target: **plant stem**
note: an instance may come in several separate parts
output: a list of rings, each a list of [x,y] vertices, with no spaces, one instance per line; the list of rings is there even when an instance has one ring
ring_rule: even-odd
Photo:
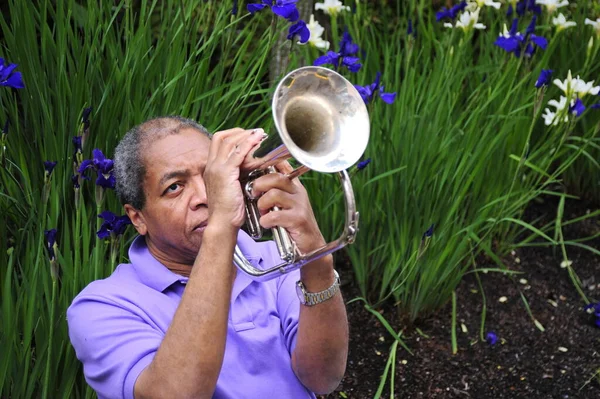
[[[50,324],[49,333],[48,347],[47,354],[46,367],[44,379],[42,399],[46,399],[48,396],[49,383],[50,377],[50,373],[52,369],[51,365],[52,355],[53,339],[54,335],[55,309],[56,308],[55,303],[57,291],[57,280],[53,278],[52,285],[52,295],[50,304],[51,308],[50,311],[50,315],[49,326]]]
[[[456,291],[452,291],[452,323],[451,330],[452,350],[452,354],[456,354],[458,350],[457,347],[456,326],[457,301],[456,295]]]

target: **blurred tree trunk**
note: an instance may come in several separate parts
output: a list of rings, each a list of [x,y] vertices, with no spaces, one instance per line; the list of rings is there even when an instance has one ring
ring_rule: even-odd
[[[276,43],[271,50],[271,59],[269,67],[269,76],[271,83],[276,83],[287,70],[290,47],[288,42],[286,45],[287,37],[287,29],[281,33]],[[313,0],[299,0],[297,4],[301,20],[308,21],[312,12],[313,6]]]

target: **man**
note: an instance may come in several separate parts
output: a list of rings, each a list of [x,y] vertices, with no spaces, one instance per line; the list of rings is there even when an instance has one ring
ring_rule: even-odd
[[[348,342],[347,318],[330,255],[306,265],[299,270],[267,282],[254,282],[232,264],[235,243],[256,267],[268,268],[281,261],[273,243],[255,243],[240,228],[244,221],[243,195],[239,181],[241,168],[266,136],[261,129],[245,130],[237,128],[216,133],[211,137],[202,126],[181,117],[166,117],[152,120],[134,128],[122,139],[115,152],[115,170],[118,194],[138,234],[129,251],[130,264],[121,264],[109,278],[90,283],[74,300],[67,313],[71,341],[83,365],[86,379],[102,398],[315,398],[314,393],[330,393],[339,383],[345,371]],[[277,167],[280,172],[259,177],[253,184],[253,194],[262,195],[258,202],[263,227],[282,226],[288,231],[301,252],[307,252],[322,245],[324,241],[316,222],[305,190],[297,179],[291,181],[282,174],[292,170],[285,161]],[[313,306],[302,305],[295,290],[299,280],[309,293],[336,292],[331,298]],[[267,213],[274,206],[281,207],[281,211]]]

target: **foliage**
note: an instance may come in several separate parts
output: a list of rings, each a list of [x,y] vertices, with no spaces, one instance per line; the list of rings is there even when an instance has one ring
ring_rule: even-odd
[[[190,2],[168,1],[142,1],[134,8],[130,2],[88,2],[82,5],[72,0],[29,2],[14,0],[0,19],[3,37],[2,52],[6,59],[18,64],[26,87],[20,90],[4,90],[0,98],[0,120],[11,122],[3,137],[0,204],[0,252],[0,278],[2,286],[0,384],[0,397],[32,397],[41,393],[43,397],[79,397],[84,395],[81,367],[68,340],[65,311],[75,295],[90,281],[108,275],[123,257],[128,243],[115,236],[106,240],[96,237],[103,221],[96,216],[106,209],[122,214],[113,193],[95,185],[93,180],[77,179],[82,188],[75,190],[71,178],[83,158],[92,158],[92,149],[99,148],[109,157],[125,130],[151,117],[170,114],[179,114],[198,119],[213,131],[223,127],[256,125],[267,107],[258,105],[267,91],[263,88],[269,51],[274,42],[273,33],[257,23],[246,24],[247,17],[233,18],[228,7],[219,6],[214,2],[198,7]],[[46,252],[44,230],[57,229],[55,252],[57,257],[52,265]],[[80,124],[85,107],[93,107],[87,135]],[[83,153],[78,156],[71,138],[83,135]],[[49,176],[45,174],[43,160],[57,161],[57,165]],[[52,279],[51,266],[58,269],[61,278]]]
[[[427,315],[448,301],[467,268],[471,250],[505,250],[521,224],[515,223],[528,203],[537,196],[563,186],[561,180],[571,164],[591,151],[598,136],[598,111],[590,108],[580,117],[571,116],[568,122],[547,127],[540,115],[549,98],[558,98],[560,91],[556,85],[540,89],[534,87],[542,69],[552,69],[554,78],[565,79],[568,70],[590,81],[599,74],[598,38],[589,51],[587,46],[595,31],[582,21],[594,15],[584,6],[570,9],[578,27],[557,32],[546,14],[537,17],[536,35],[545,37],[549,42],[545,51],[538,48],[531,58],[515,57],[494,44],[505,23],[510,26],[512,22],[503,9],[483,8],[478,19],[487,26],[483,31],[449,29],[434,20],[434,13],[420,3],[414,3],[404,21],[393,27],[377,22],[359,5],[356,15],[344,14],[338,24],[347,25],[355,40],[366,52],[361,70],[350,78],[361,83],[370,83],[378,71],[382,71],[387,90],[398,90],[394,105],[370,105],[371,139],[365,157],[373,159],[368,167],[354,174],[353,181],[361,214],[360,233],[355,244],[348,251],[362,294],[375,303],[392,296],[409,321]],[[321,214],[317,220],[325,220],[338,208],[325,198],[317,208]],[[519,19],[519,31],[524,32],[534,18],[529,12]],[[315,179],[315,185],[309,185],[311,192],[323,192],[330,183]],[[408,16],[413,18],[417,36],[407,34]],[[432,224],[436,226],[432,235],[424,234]],[[599,100],[587,97],[587,105]],[[589,179],[597,179],[597,170]]]
[[[289,31],[289,25],[265,11],[251,17],[242,1],[237,15],[231,15],[233,1],[124,0],[116,2],[38,1],[9,0],[0,19],[2,58],[18,65],[25,88],[0,87],[0,124],[10,121],[0,139],[0,205],[0,282],[2,301],[0,312],[0,397],[91,397],[68,337],[64,312],[76,294],[90,281],[107,276],[124,257],[134,232],[117,223],[121,210],[108,184],[97,186],[77,173],[84,158],[100,178],[111,170],[106,160],[125,130],[151,117],[175,113],[196,119],[212,131],[237,126],[271,128],[270,98],[275,82],[268,82],[268,63],[273,46],[283,45],[276,39]],[[599,73],[600,37],[587,49],[592,29],[583,25],[584,18],[600,16],[590,5],[568,8],[579,27],[556,33],[547,15],[540,16],[536,33],[549,39],[546,51],[538,49],[531,59],[518,58],[493,45],[504,23],[512,23],[502,12],[484,7],[479,17],[487,30],[474,32],[447,29],[436,21],[431,2],[347,2],[355,10],[316,16],[328,29],[326,36],[338,57],[358,57],[345,62],[358,72],[342,71],[369,100],[371,140],[361,166],[350,171],[361,216],[359,240],[347,250],[363,297],[373,305],[392,297],[410,320],[428,314],[449,300],[475,251],[501,249],[512,239],[521,213],[530,200],[560,183],[564,176],[584,187],[597,183],[598,117],[591,108],[570,122],[546,127],[541,116],[545,101],[560,95],[558,87],[534,88],[540,70],[553,68],[555,78],[564,79],[569,69],[590,81]],[[344,216],[334,176],[311,174],[303,177],[325,236],[333,239]],[[323,54],[322,50],[294,43],[286,70],[309,64]],[[360,49],[336,47],[346,28]],[[532,16],[526,15],[519,29],[524,30]],[[81,152],[73,143],[73,137],[81,137]],[[409,19],[414,23],[414,32],[407,33]],[[590,169],[584,179],[577,171]]]

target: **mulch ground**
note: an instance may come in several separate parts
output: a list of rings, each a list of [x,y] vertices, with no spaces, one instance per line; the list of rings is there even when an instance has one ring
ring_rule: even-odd
[[[494,345],[478,340],[481,321],[482,297],[475,276],[467,275],[457,289],[458,353],[453,356],[451,345],[451,303],[417,326],[429,339],[414,332],[406,335],[405,342],[414,352],[413,356],[398,346],[395,380],[395,398],[475,398],[479,399],[520,398],[600,398],[600,329],[595,326],[593,316],[583,311],[584,304],[574,287],[567,270],[561,267],[562,256],[559,249],[526,247],[518,249],[503,259],[509,268],[524,273],[513,278],[499,273],[480,274],[487,301],[486,332],[494,331],[500,340]],[[346,376],[335,392],[322,398],[374,398],[389,354],[392,338],[374,316],[365,310],[361,303],[355,302],[348,305],[350,328],[350,348]],[[567,250],[573,268],[583,283],[584,292],[590,300],[600,300],[600,257],[586,250],[570,246]],[[596,217],[564,229],[565,240],[600,233],[600,218]],[[525,218],[531,220],[540,216],[551,221],[556,212],[557,201],[551,198],[528,209]],[[579,201],[567,201],[565,216],[567,220],[598,208]],[[520,296],[520,291],[525,295],[533,315],[546,329],[542,333],[533,323]],[[359,295],[356,288],[350,282],[342,288],[347,300]],[[401,327],[390,308],[383,312],[397,332]],[[496,267],[491,261],[481,258],[478,267]],[[600,250],[600,238],[586,243]],[[390,393],[387,387],[381,397],[390,398]],[[466,328],[466,333],[461,330],[461,322]]]

